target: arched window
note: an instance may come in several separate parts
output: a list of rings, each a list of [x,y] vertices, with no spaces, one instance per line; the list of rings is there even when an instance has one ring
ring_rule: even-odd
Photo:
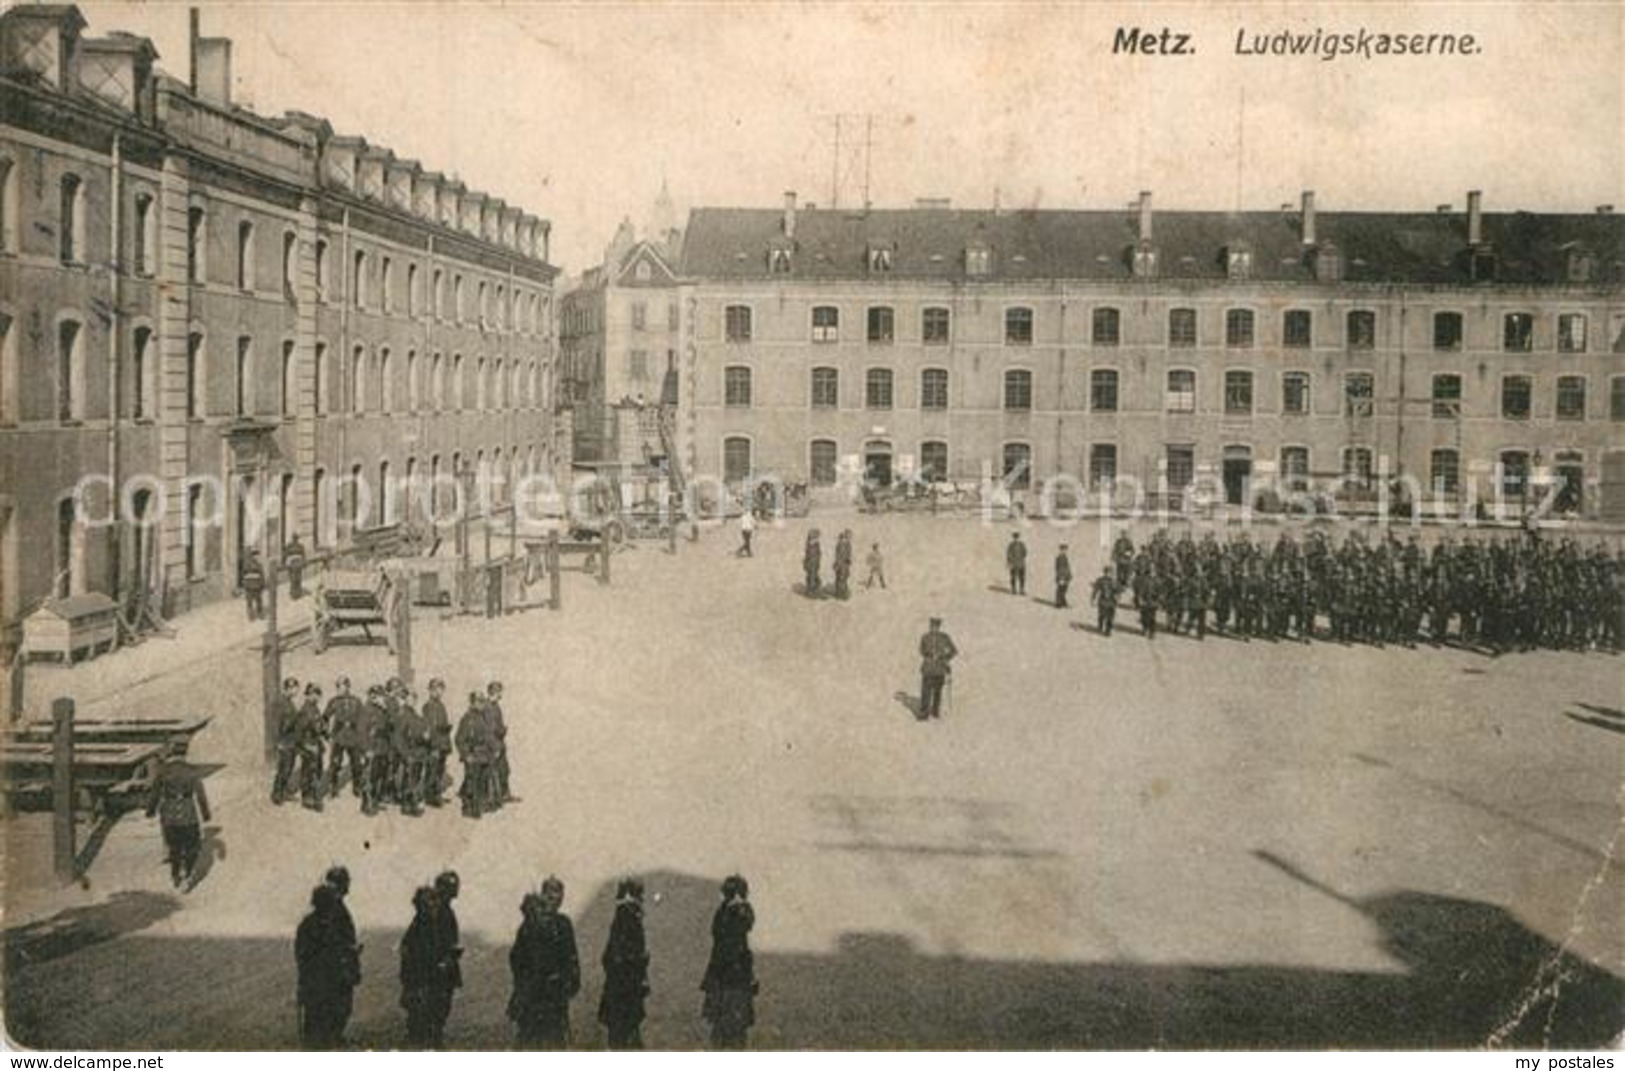
[[[281,412],[285,417],[294,415],[297,403],[297,368],[295,344],[293,340],[284,340],[282,348]]]
[[[152,331],[151,327],[141,326],[133,330],[131,346],[132,399],[131,418],[138,420],[149,419],[152,415],[152,392],[153,360]]]
[[[359,415],[365,412],[365,387],[366,371],[364,346],[357,344],[353,350],[350,368],[351,400],[352,412]]]
[[[420,409],[421,403],[418,362],[415,350],[409,350],[407,355],[405,371],[407,388],[407,412],[415,413]]]
[[[412,317],[419,315],[421,304],[419,290],[419,273],[417,265],[415,263],[407,265],[407,295],[408,315]]]
[[[19,373],[17,352],[18,348],[17,338],[19,334],[14,317],[8,313],[0,311],[0,423],[13,423],[19,419],[18,395]]]
[[[325,301],[329,300],[328,287],[328,243],[324,238],[316,240],[313,261],[316,294],[319,301]]]
[[[0,251],[15,252],[18,248],[19,220],[20,203],[18,169],[15,160],[9,157],[0,157]]]
[[[234,388],[234,414],[239,417],[252,416],[254,403],[253,392],[253,380],[252,339],[247,336],[240,336],[237,340],[236,363],[236,374]]]
[[[254,237],[255,229],[252,222],[241,221],[238,228],[236,266],[236,284],[239,289],[247,291],[253,289],[255,284],[254,269]]]
[[[297,271],[298,237],[293,231],[286,231],[283,236],[282,263],[282,278],[285,301],[294,302],[297,297]]]
[[[1011,489],[1025,489],[1031,486],[1031,446],[1024,442],[1006,442],[1002,450],[1002,478],[1006,486]]]
[[[204,337],[201,333],[193,332],[188,337],[186,368],[186,409],[188,419],[202,419],[206,413],[206,389],[204,359]]]
[[[138,275],[151,277],[155,272],[158,241],[157,214],[154,196],[143,191],[134,197],[134,218],[132,222],[132,236],[133,244],[132,267]]]
[[[475,365],[475,403],[474,407],[476,411],[486,411],[488,404],[488,384],[485,358],[477,357]]]
[[[82,353],[82,324],[76,320],[64,319],[58,324],[57,341],[58,419],[63,422],[83,420],[84,414],[85,371]]]
[[[463,355],[458,354],[453,357],[452,372],[452,409],[459,411],[465,408],[466,397],[466,385]]]
[[[367,303],[366,284],[366,267],[367,255],[365,251],[359,250],[354,253],[354,265],[352,279],[353,306],[358,309],[364,309]]]
[[[736,483],[748,479],[752,471],[752,447],[749,439],[741,436],[732,436],[724,439],[723,448],[723,469],[725,483]]]
[[[314,547],[325,547],[330,545],[332,521],[334,515],[329,498],[331,491],[324,468],[316,468],[313,473],[312,481],[313,495],[312,540]]]
[[[438,411],[444,408],[446,402],[444,376],[444,362],[443,355],[438,352],[432,355],[429,387],[430,403],[433,409]]]
[[[394,371],[391,350],[387,347],[381,347],[379,353],[378,361],[379,371],[379,412],[386,414],[392,412],[394,405]]]
[[[200,284],[205,283],[207,269],[206,258],[207,246],[206,223],[207,218],[205,209],[201,206],[193,205],[188,210],[187,251],[187,276],[189,283]]]
[[[60,182],[59,248],[60,260],[64,263],[80,262],[86,260],[84,196],[83,182],[78,175],[70,173],[62,175]]]
[[[1031,411],[1033,402],[1032,389],[1032,372],[1024,369],[1011,369],[1006,372],[1004,378],[1004,407],[1006,411],[1019,412]]]
[[[835,440],[815,439],[809,445],[809,466],[810,482],[815,486],[832,486],[836,483],[838,448]]]
[[[752,371],[748,366],[730,366],[724,369],[724,405],[731,407],[749,407],[752,403],[753,394]]]
[[[315,345],[315,411],[317,415],[326,414],[329,410],[330,390],[328,348],[325,342],[318,341]]]

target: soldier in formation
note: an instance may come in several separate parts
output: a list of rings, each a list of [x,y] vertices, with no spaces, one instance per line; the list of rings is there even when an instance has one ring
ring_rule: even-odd
[[[580,990],[579,958],[571,920],[561,912],[565,886],[558,878],[551,876],[544,881],[539,893],[526,894],[521,904],[522,922],[509,955],[512,989],[507,1015],[515,1022],[518,1047],[530,1049],[562,1049],[569,1040],[569,1003]]]

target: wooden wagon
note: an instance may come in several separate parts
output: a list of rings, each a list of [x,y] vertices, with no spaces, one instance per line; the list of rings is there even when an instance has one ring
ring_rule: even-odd
[[[395,591],[388,575],[380,571],[328,571],[314,595],[313,640],[316,653],[324,652],[334,634],[342,630],[359,628],[369,644],[381,638],[392,653],[394,648],[391,614],[394,608]],[[372,627],[380,628],[381,637],[374,637]]]

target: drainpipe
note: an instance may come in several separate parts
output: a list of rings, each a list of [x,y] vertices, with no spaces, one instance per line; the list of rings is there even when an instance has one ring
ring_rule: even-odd
[[[340,403],[342,410],[339,414],[339,463],[342,471],[334,474],[335,481],[348,477],[347,431],[354,412],[353,393],[356,385],[347,377],[350,366],[349,323],[355,282],[350,261],[350,209],[345,207],[342,214],[341,231],[341,254],[338,267],[342,282],[340,345],[337,357],[341,383],[349,384],[349,391],[341,392]],[[335,537],[338,533],[339,497],[335,494],[332,520]],[[350,492],[353,497],[359,494],[359,488],[351,487]]]
[[[111,530],[109,572],[111,592],[116,601],[123,579],[120,568],[122,556],[123,527],[119,521],[119,427],[121,412],[118,351],[121,330],[123,257],[120,242],[123,230],[122,165],[122,133],[114,132],[111,147],[111,210],[109,214],[110,243],[108,260],[110,283],[110,321],[108,331],[107,357],[109,414],[107,426],[107,473],[112,500],[109,515],[114,519]]]

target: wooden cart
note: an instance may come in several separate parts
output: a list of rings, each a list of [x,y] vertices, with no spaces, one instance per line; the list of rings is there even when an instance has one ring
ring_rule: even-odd
[[[392,653],[394,648],[391,614],[394,606],[395,591],[389,577],[382,571],[330,571],[324,575],[315,595],[313,628],[315,653],[324,652],[334,633],[345,629],[360,628],[368,644],[382,639]],[[380,628],[381,637],[374,637],[372,627]]]
[[[117,604],[107,596],[98,592],[50,600],[23,621],[24,647],[28,658],[49,654],[70,665],[82,653],[94,654],[113,649],[118,641]]]

